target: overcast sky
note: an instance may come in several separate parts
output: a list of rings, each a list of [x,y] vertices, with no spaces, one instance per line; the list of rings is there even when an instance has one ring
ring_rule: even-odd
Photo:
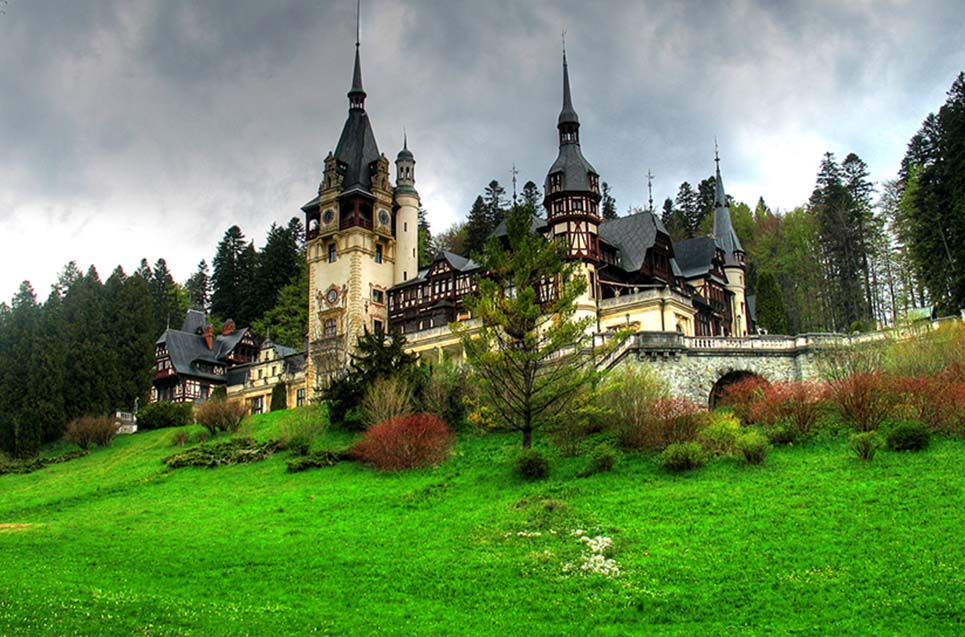
[[[557,152],[556,120],[561,104],[561,32],[565,29],[574,105],[580,116],[583,152],[612,188],[620,212],[647,204],[646,172],[653,170],[656,206],[683,182],[695,183],[713,173],[714,138],[719,140],[723,178],[729,194],[752,205],[762,196],[774,208],[789,209],[806,202],[823,152],[860,154],[877,182],[894,177],[907,143],[929,111],[936,111],[965,61],[965,10],[961,1],[700,2],[364,0],[361,15],[361,54],[366,106],[381,151],[394,161],[405,129],[417,161],[416,184],[435,232],[463,218],[476,195],[494,178],[511,189],[511,166],[517,164],[520,180],[541,183]],[[84,270],[93,263],[104,279],[118,263],[130,273],[142,259],[166,258],[177,280],[183,281],[203,258],[209,262],[224,231],[235,222],[260,248],[271,222],[284,223],[316,194],[324,156],[334,148],[347,113],[355,37],[355,1],[0,0],[0,244],[0,299],[9,300],[22,279],[30,279],[42,300],[64,263],[75,259]]]

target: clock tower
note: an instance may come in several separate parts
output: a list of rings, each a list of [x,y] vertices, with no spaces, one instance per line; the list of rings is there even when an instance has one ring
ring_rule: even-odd
[[[308,262],[309,300],[307,382],[311,389],[322,387],[329,377],[346,369],[350,353],[363,331],[382,332],[388,325],[387,292],[400,276],[413,277],[417,274],[417,222],[418,196],[414,188],[413,166],[415,161],[406,147],[399,156],[408,178],[402,192],[398,194],[390,183],[389,160],[379,151],[365,107],[366,94],[362,85],[359,45],[356,41],[353,81],[348,95],[349,111],[336,148],[324,160],[323,176],[316,197],[302,207],[306,220],[306,254]]]

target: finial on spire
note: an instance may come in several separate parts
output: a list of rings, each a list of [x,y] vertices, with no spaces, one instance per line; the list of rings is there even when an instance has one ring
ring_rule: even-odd
[[[719,172],[719,150],[717,137],[715,135],[715,163],[717,164],[718,170]]]
[[[403,150],[408,150],[407,147],[407,135],[406,128],[407,127],[403,126],[403,133],[404,139]]]
[[[562,33],[563,43],[563,105],[558,120],[558,126],[569,124],[575,124],[578,128],[579,122],[579,118],[575,110],[572,105],[565,46],[565,29]],[[578,139],[574,137],[573,141],[578,143]]]
[[[350,110],[364,110],[364,101],[366,94],[362,86],[360,55],[360,0],[357,0],[356,40],[355,44],[356,48],[352,86],[348,94],[350,102]]]
[[[654,209],[653,207],[652,186],[653,177],[652,173],[650,169],[648,169],[647,177],[648,179],[649,208],[650,213],[653,213]]]
[[[565,27],[561,32],[562,45],[562,49],[564,64],[566,64],[566,49],[565,40],[566,32]]]
[[[356,25],[356,41],[355,45],[358,50],[360,43],[360,0],[357,0]]]
[[[517,181],[518,171],[516,167],[515,162],[513,162],[511,173],[512,177],[513,193],[513,205],[516,206],[517,204]]]

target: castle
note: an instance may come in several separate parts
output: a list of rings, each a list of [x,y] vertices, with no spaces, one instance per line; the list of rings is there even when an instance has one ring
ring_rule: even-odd
[[[206,378],[207,384],[224,378],[229,397],[247,401],[252,411],[263,411],[273,383],[287,382],[290,406],[303,403],[306,395],[347,365],[352,346],[364,330],[379,333],[391,330],[404,334],[409,349],[423,356],[461,356],[461,346],[448,324],[474,321],[462,300],[475,291],[481,265],[463,256],[442,251],[425,270],[418,267],[418,212],[420,205],[415,176],[416,161],[405,140],[395,160],[395,185],[390,181],[390,161],[379,150],[365,106],[359,46],[357,41],[348,115],[334,152],[328,154],[316,196],[303,206],[309,278],[307,352],[293,352],[267,341],[235,362],[225,360],[219,375]],[[592,330],[599,333],[620,329],[642,332],[667,332],[690,336],[745,336],[751,331],[753,310],[745,293],[746,256],[732,224],[717,156],[714,234],[674,243],[660,219],[650,210],[608,221],[600,217],[600,175],[584,155],[580,143],[580,119],[573,105],[565,50],[562,67],[562,106],[557,121],[560,148],[544,182],[543,216],[533,217],[532,232],[564,242],[567,258],[577,264],[577,275],[587,278],[586,292],[577,300],[577,316],[593,316]],[[155,395],[187,400],[195,396],[166,390]],[[172,338],[168,330],[159,342],[159,367],[162,341]],[[179,370],[186,383],[196,381]],[[494,234],[506,233],[503,225]],[[207,394],[199,388],[197,398]]]

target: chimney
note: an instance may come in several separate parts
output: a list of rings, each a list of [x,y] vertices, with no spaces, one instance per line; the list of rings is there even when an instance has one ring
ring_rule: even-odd
[[[213,332],[214,334],[213,326],[207,325],[204,329],[204,338],[208,349],[211,350],[213,349],[213,339],[214,341]]]
[[[229,318],[224,323],[222,329],[222,334],[226,336],[232,334],[236,330],[236,326],[233,320]]]

